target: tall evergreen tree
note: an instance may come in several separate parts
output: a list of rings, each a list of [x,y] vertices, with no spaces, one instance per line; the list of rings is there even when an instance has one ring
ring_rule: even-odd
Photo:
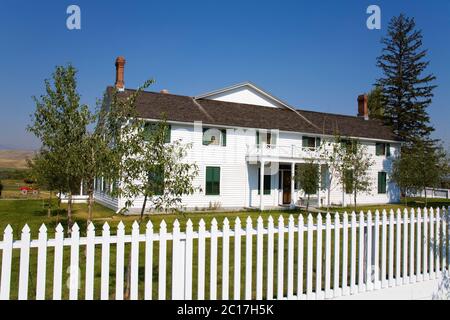
[[[384,118],[387,124],[392,126],[395,133],[406,141],[408,146],[417,141],[431,142],[430,135],[435,129],[429,123],[430,119],[426,109],[432,103],[433,90],[436,86],[431,83],[437,78],[432,74],[423,75],[429,64],[425,59],[427,51],[422,48],[422,32],[416,29],[414,18],[409,18],[402,14],[397,17],[393,17],[389,24],[387,37],[382,39],[384,46],[382,53],[377,60],[377,66],[382,69],[383,75],[375,84],[383,88]]]

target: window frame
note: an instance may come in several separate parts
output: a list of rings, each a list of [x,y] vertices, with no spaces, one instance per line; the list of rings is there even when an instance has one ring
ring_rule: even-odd
[[[145,122],[144,125],[144,141],[148,142],[149,140],[147,137],[149,136],[147,132],[148,128],[153,128],[159,124],[156,122]],[[167,126],[167,134],[166,134],[164,143],[170,143],[171,141],[171,135],[172,127],[170,124],[166,124]],[[150,133],[153,130],[155,129],[150,129]]]
[[[384,171],[380,171],[378,172],[377,181],[377,190],[378,194],[387,194],[387,173]],[[379,178],[384,177],[383,181]]]
[[[377,142],[376,145],[375,155],[378,156],[387,156],[386,147],[387,149],[387,144],[383,142]],[[379,147],[382,148],[380,151]]]
[[[226,129],[222,129],[211,127],[203,127],[202,132],[202,145],[205,146],[225,147],[227,146],[227,133]],[[220,138],[219,136],[220,142],[217,144],[208,144],[204,139],[204,135],[207,130],[209,130],[210,129],[215,129],[219,131],[220,131]]]

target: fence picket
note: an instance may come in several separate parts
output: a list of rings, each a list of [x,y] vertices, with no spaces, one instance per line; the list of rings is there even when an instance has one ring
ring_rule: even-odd
[[[160,225],[160,233],[159,231],[160,236],[159,247],[159,262],[158,285],[158,300],[166,300],[166,276],[167,264],[166,266],[167,258],[167,224],[163,219]],[[204,221],[203,226],[204,228]],[[203,249],[204,251],[204,246]]]
[[[336,211],[335,215],[334,224],[334,279],[333,290],[332,294],[334,297],[338,297],[341,295],[340,284],[339,282],[340,278],[340,246],[341,246],[340,239],[340,231],[341,233],[339,215]]]
[[[63,226],[59,223],[55,230],[55,237],[54,260],[53,283],[53,300],[61,300],[62,296],[62,278],[63,264],[64,234],[64,230]]]
[[[447,273],[448,271],[450,274],[450,206],[448,206],[445,210],[446,227],[447,231],[446,230],[447,238],[446,254],[447,260],[446,265],[447,269]]]
[[[364,214],[361,210],[359,216],[359,238],[358,259],[358,290],[359,292],[363,292],[366,290],[365,285],[364,276],[365,278],[364,270],[365,238],[364,224],[365,224]]]
[[[258,300],[262,300],[263,296],[263,235],[264,229],[263,220],[261,216],[259,216],[257,220],[257,245],[256,268],[256,299]]]
[[[277,299],[281,300],[282,299],[283,299],[284,294],[283,290],[284,274],[284,218],[280,215],[278,221],[278,241],[277,264]]]
[[[387,274],[386,269],[387,271],[387,215],[386,210],[382,210],[382,221],[381,250],[381,286],[382,288],[386,288],[388,284],[387,279]]]
[[[287,298],[289,299],[293,299],[294,295],[294,239],[294,230],[295,226],[294,219],[292,215],[290,215],[288,221],[288,245],[287,280]]]
[[[423,256],[422,254],[423,262],[423,279],[428,281],[429,277],[428,261],[429,257],[428,251],[429,239],[428,227],[429,221],[428,212],[427,208],[424,208],[424,213],[423,234]]]
[[[72,227],[70,240],[71,240],[70,260],[69,275],[69,300],[78,300],[78,292],[80,285],[79,276],[79,245],[80,241],[79,228],[76,222]],[[45,297],[45,257],[45,253],[41,254],[44,258],[44,259],[40,261],[42,265],[40,269],[44,272],[43,283],[37,284],[37,299],[42,299]],[[46,239],[46,229],[44,225],[40,229],[39,237],[42,233],[41,245],[40,249],[44,252],[44,246]],[[38,273],[40,276],[39,270],[39,261],[38,264]],[[39,254],[38,252],[38,260],[39,258]]]
[[[135,220],[132,226],[131,241],[131,253],[130,276],[130,300],[137,300],[138,298],[139,263],[139,224]]]
[[[192,278],[193,272],[192,268],[193,260],[193,233],[194,235],[193,226],[193,222],[189,218],[186,224],[186,232],[185,263],[185,285],[184,298],[188,300],[192,300]]]
[[[240,297],[240,291],[241,269],[241,222],[238,216],[235,220],[235,227],[234,234],[235,232],[234,251],[234,289],[234,299],[239,301]]]
[[[149,220],[146,225],[145,240],[145,255],[144,259],[145,259],[144,291],[144,300],[152,300],[153,278],[153,223]],[[189,222],[188,220],[186,232],[188,233],[189,227],[188,229]]]
[[[222,300],[229,300],[229,244],[230,230],[229,221],[226,217],[223,222],[222,253]]]
[[[409,283],[408,274],[408,240],[409,242],[408,233],[408,213],[407,209],[404,209],[403,222],[402,221],[403,229],[403,258],[402,260],[403,264],[403,268],[402,275],[403,284],[405,284]]]
[[[447,223],[445,207],[442,207],[441,212],[441,233],[442,237],[441,238],[441,270],[444,272],[447,268],[446,260],[447,260],[446,252],[448,244],[447,239]]]
[[[415,220],[414,209],[411,209],[410,214],[410,229],[409,236],[410,234],[409,257],[409,280],[411,283],[415,283],[414,262],[415,248],[414,244],[415,236]]]
[[[325,298],[330,298],[331,296],[331,216],[328,212],[326,216],[325,237]]]
[[[423,275],[421,267],[422,261],[421,256],[422,244],[423,240],[422,235],[422,228],[423,224],[421,212],[420,207],[417,212],[417,221],[416,228],[417,226],[416,239],[416,281],[420,281],[423,280]]]
[[[26,223],[22,230],[21,237],[21,243],[22,245],[20,249],[20,256],[19,279],[19,285],[18,300],[27,300],[28,296],[28,283],[29,267],[30,245],[30,229]]]
[[[12,258],[13,236],[13,232],[12,227],[8,224],[4,231],[2,251],[2,265],[0,283],[0,300],[9,300],[10,294],[11,269]]]
[[[273,281],[274,259],[274,222],[272,216],[269,216],[268,221],[267,254],[267,297],[265,297],[269,300],[273,300]]]
[[[307,230],[307,273],[306,292],[308,300],[313,298],[313,226],[313,218],[311,214],[308,215]]]
[[[216,300],[217,298],[217,238],[218,228],[217,221],[214,217],[211,223],[211,230],[210,253],[210,299],[212,300]]]
[[[436,277],[440,276],[439,275],[440,269],[440,254],[441,256],[440,247],[440,223],[441,219],[440,214],[440,207],[436,208],[435,218],[436,222],[435,231],[435,238],[434,242],[435,252],[435,261]]]
[[[85,300],[93,300],[94,286],[94,267],[95,245],[95,229],[94,224],[90,223],[87,228],[86,247],[86,258],[85,291]]]
[[[342,294],[344,295],[349,295],[348,280],[348,227],[348,216],[347,212],[344,212],[343,217],[343,236],[342,247],[343,245],[342,252]]]
[[[109,300],[109,287],[110,265],[110,227],[106,221],[103,226],[102,233],[102,238],[101,261],[101,292],[100,296],[101,300]]]
[[[400,285],[402,283],[401,274],[401,240],[402,242],[401,236],[402,232],[401,231],[401,213],[400,209],[397,210],[396,221],[396,280],[396,285]]]
[[[123,300],[123,296],[124,274],[124,247],[125,227],[122,221],[120,221],[117,227],[117,233],[116,256],[116,277],[115,300]]]
[[[42,224],[39,230],[38,241],[38,254],[37,271],[36,294],[36,300],[45,300],[45,293],[47,259],[47,230],[46,225]],[[77,278],[76,279],[78,286],[78,260],[71,265],[75,266],[75,270]],[[75,233],[75,237],[78,236],[79,238],[78,230],[78,226],[74,223],[73,229],[73,233]],[[70,269],[71,275],[74,270]]]
[[[434,209],[430,207],[429,216],[429,221],[430,219],[429,226],[429,239],[428,243],[429,247],[429,267],[430,279],[435,279],[435,271],[434,267],[435,253],[435,240],[434,223],[435,225]]]
[[[356,281],[356,245],[357,241],[356,237],[357,227],[356,214],[353,210],[351,218],[351,248],[350,279],[350,284],[351,294],[355,294],[357,292]]]
[[[374,238],[374,249],[373,247],[374,253],[374,259],[373,263],[374,267],[374,289],[378,289],[381,288],[381,284],[379,276],[380,276],[379,272],[380,270],[379,265],[379,258],[380,248],[379,244],[380,232],[380,217],[379,212],[377,209],[375,213],[374,232],[373,236]]]
[[[367,221],[366,234],[367,239],[365,242],[366,250],[365,248],[366,270],[366,286],[365,286],[367,291],[373,290],[372,275],[372,250],[376,248],[372,248],[372,226],[373,228],[372,215],[370,209],[367,214]]]
[[[252,288],[252,228],[253,230],[252,224],[252,220],[249,216],[246,221],[246,241],[245,268],[245,299],[247,300],[251,300]]]
[[[316,248],[316,288],[315,286],[316,292],[316,299],[321,299],[322,297],[322,258],[323,260],[322,253],[322,236],[323,230],[322,217],[320,213],[317,216],[317,232],[316,237],[317,235]]]
[[[298,218],[298,240],[297,263],[297,298],[299,299],[303,299],[303,283],[304,261],[304,219],[302,214],[300,214]]]
[[[172,300],[180,300],[184,299],[185,295],[185,289],[184,287],[185,283],[184,279],[185,273],[185,265],[184,243],[180,238],[180,224],[177,218],[173,223],[172,240],[172,280],[171,278],[172,286]]]
[[[388,283],[390,287],[394,286],[394,240],[395,242],[394,233],[394,227],[395,229],[394,220],[394,212],[391,208],[389,215],[389,262],[388,275],[389,281]]]

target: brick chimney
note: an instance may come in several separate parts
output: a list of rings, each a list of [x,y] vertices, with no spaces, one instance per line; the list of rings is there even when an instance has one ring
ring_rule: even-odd
[[[365,94],[361,95],[359,95],[357,101],[358,99],[358,117],[361,117],[367,120],[369,119],[368,106],[368,96]]]
[[[121,56],[118,56],[115,63],[116,69],[116,79],[115,86],[118,91],[124,91],[124,72],[125,58]]]

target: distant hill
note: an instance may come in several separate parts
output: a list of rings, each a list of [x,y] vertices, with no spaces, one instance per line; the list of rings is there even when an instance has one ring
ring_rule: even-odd
[[[22,169],[27,168],[26,163],[26,159],[28,158],[32,158],[35,152],[36,151],[28,150],[0,150],[0,168],[5,168]]]

